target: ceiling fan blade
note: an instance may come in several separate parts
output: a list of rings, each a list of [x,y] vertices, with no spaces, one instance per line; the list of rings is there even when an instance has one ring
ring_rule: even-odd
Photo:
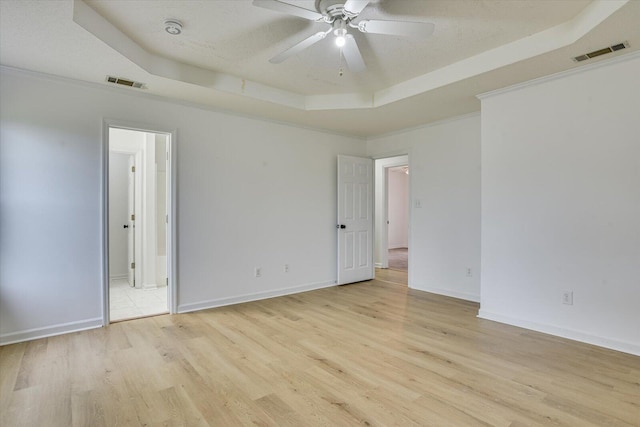
[[[315,21],[323,19],[323,17],[320,13],[286,3],[281,2],[277,0],[253,0],[253,5],[256,6],[291,15],[296,16],[310,20]]]
[[[366,66],[362,57],[359,49],[354,37],[350,34],[345,35],[345,44],[342,48],[342,52],[344,56],[346,62],[349,68],[353,72],[361,72],[365,70]]]
[[[435,25],[432,23],[414,22],[394,21],[370,20],[363,20],[358,23],[358,29],[362,32],[367,33],[391,35],[414,37],[429,37],[434,31]]]
[[[325,32],[318,32],[279,54],[270,59],[269,62],[276,64],[282,62],[288,58],[300,52],[323,39],[324,39],[327,33]]]
[[[353,16],[357,15],[369,4],[371,0],[347,0],[343,7],[346,15]]]

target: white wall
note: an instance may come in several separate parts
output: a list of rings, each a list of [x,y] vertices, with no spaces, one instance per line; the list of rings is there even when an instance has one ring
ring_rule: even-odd
[[[127,242],[128,230],[123,228],[123,225],[128,224],[128,167],[129,155],[125,154],[113,152],[109,154],[109,239],[110,243],[109,258],[109,273],[110,277],[126,277],[128,273],[127,250]]]
[[[638,354],[640,349],[640,56],[636,54],[597,67],[486,97],[482,101],[482,293],[480,316]],[[561,298],[564,290],[573,291],[573,305],[562,305]]]
[[[401,248],[408,248],[408,210],[409,182],[408,175],[403,171],[388,169],[388,212],[389,219],[388,238],[388,249]]]
[[[480,296],[480,118],[478,114],[403,132],[371,139],[367,143],[367,153],[375,158],[402,153],[409,153],[411,207],[409,245],[409,286],[417,289],[477,301]],[[421,202],[422,208],[414,207],[417,200]],[[467,268],[471,268],[472,275],[467,277]]]
[[[0,341],[7,342],[98,326],[102,322],[101,285],[101,146],[103,118],[122,120],[177,129],[178,265],[178,305],[182,311],[333,284],[336,276],[336,155],[365,155],[366,145],[362,140],[185,106],[117,89],[80,84],[2,68],[1,79],[0,172]],[[252,277],[256,266],[262,267],[262,278]],[[288,274],[282,270],[286,262],[292,267]]]

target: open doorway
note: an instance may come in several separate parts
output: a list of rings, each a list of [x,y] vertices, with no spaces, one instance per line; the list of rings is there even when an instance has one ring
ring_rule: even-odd
[[[387,168],[387,242],[388,268],[396,270],[408,271],[408,245],[409,203],[409,170],[408,165]]]
[[[408,272],[409,232],[409,197],[410,191],[409,172],[409,160],[407,155],[386,158],[375,160],[375,192],[376,196],[375,223],[376,230],[375,239],[375,267],[385,269],[389,268]]]
[[[169,158],[171,139],[171,134],[145,131],[112,126],[108,126],[107,146],[108,152],[107,173],[108,177],[107,210],[108,223],[107,240],[108,266],[107,270],[106,309],[105,323],[167,313],[171,312],[170,271],[170,234],[169,230],[170,182]]]

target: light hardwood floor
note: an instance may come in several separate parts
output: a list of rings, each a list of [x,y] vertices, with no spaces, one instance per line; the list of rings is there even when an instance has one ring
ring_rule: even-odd
[[[403,426],[523,426],[542,425],[591,426],[640,426],[640,358],[476,318],[478,304],[407,289],[405,272],[377,271],[377,280],[183,315],[166,315],[114,324],[105,328],[1,347],[0,352],[0,424],[4,426],[233,426],[237,425],[292,426],[392,425]]]

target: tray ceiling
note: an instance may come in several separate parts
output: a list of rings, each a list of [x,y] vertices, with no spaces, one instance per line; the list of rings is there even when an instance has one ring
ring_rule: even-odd
[[[363,19],[395,19],[435,23],[435,33],[427,40],[369,34],[354,34],[368,68],[362,73],[338,72],[342,65],[339,52],[331,40],[324,40],[280,64],[269,63],[269,58],[312,34],[328,26],[253,6],[251,0],[181,1],[25,1],[0,1],[0,64],[102,84],[108,74],[144,82],[146,93],[221,109],[360,136],[377,135],[479,110],[476,94],[580,66],[570,59],[574,56],[626,40],[631,48],[585,62],[591,63],[635,50],[640,44],[637,24],[640,20],[640,2],[571,0],[546,1],[450,0],[375,0],[360,14]],[[184,27],[180,37],[166,34],[163,23],[168,18],[180,19]],[[314,1],[288,1],[313,10]]]

